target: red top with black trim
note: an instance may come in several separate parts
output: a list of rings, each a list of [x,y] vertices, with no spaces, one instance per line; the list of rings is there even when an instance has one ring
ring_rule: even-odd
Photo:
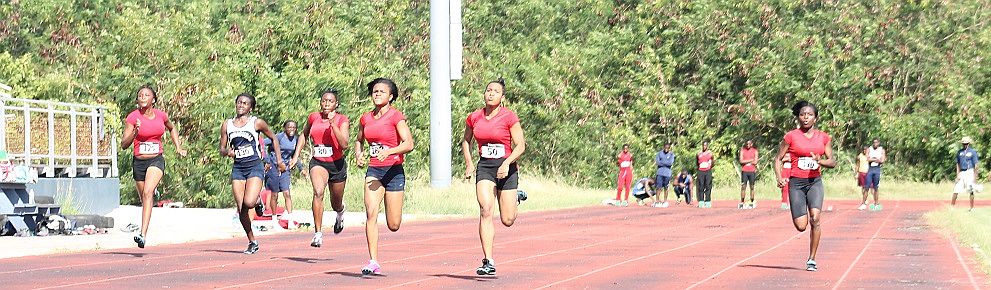
[[[480,157],[486,159],[495,159],[508,157],[512,152],[512,139],[510,128],[519,122],[518,116],[508,108],[500,107],[494,116],[490,119],[486,118],[484,108],[476,110],[467,116],[466,121],[467,127],[471,129],[478,146]]]
[[[363,129],[362,133],[364,138],[369,144],[369,155],[370,157],[369,166],[378,167],[397,165],[402,164],[404,160],[404,154],[393,154],[387,157],[385,161],[380,161],[375,157],[379,150],[386,150],[398,146],[401,140],[398,132],[397,125],[400,121],[406,120],[405,114],[393,107],[388,110],[384,115],[376,119],[372,111],[365,113],[361,116],[359,121]]]

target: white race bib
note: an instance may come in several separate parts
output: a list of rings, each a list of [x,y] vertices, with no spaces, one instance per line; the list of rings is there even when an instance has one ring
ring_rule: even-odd
[[[138,153],[142,155],[149,154],[160,154],[161,152],[160,144],[155,142],[141,142],[139,143],[138,144]]]
[[[245,145],[239,147],[234,150],[235,154],[235,158],[244,158],[252,156],[255,153],[252,149],[251,145]]]
[[[506,150],[504,144],[490,144],[485,145],[481,147],[480,152],[481,157],[484,158],[493,159],[498,158],[502,158],[506,156]]]
[[[371,143],[371,145],[369,149],[369,152],[370,156],[378,156],[379,152],[382,151],[389,149],[389,147],[385,145],[378,143]]]
[[[623,161],[620,163],[620,167],[623,168],[631,167],[631,162],[629,161]]]
[[[879,166],[879,163],[877,162],[871,162],[870,165],[871,167],[875,167]]]
[[[797,164],[799,169],[804,170],[815,170],[819,169],[819,165],[818,161],[810,157],[800,157],[798,160]]]
[[[333,147],[321,146],[315,146],[313,149],[313,157],[322,158],[328,158],[333,156]]]
[[[790,162],[784,162],[783,164],[783,168],[786,169],[791,169],[791,167],[792,167]]]

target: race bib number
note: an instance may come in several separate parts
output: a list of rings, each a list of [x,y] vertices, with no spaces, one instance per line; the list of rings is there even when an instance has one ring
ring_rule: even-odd
[[[244,158],[252,156],[254,153],[251,146],[249,145],[245,145],[239,147],[234,150],[235,156],[235,158]]]
[[[620,163],[620,167],[624,168],[631,167],[631,162],[629,161],[624,161]]]
[[[138,153],[143,155],[148,154],[160,154],[161,152],[161,148],[159,143],[153,142],[140,142],[138,145]]]
[[[806,170],[817,170],[819,169],[819,165],[818,161],[810,157],[800,157],[798,160],[797,164],[799,169]]]
[[[370,156],[378,156],[380,152],[389,149],[389,147],[385,145],[383,145],[379,143],[371,143],[371,145],[369,151]]]
[[[791,167],[792,167],[790,162],[787,162],[783,163],[783,168],[786,169],[791,169]]]
[[[328,158],[333,156],[333,149],[332,147],[322,146],[315,146],[313,150],[313,157],[322,158]]]
[[[498,158],[502,158],[506,156],[506,150],[504,144],[487,144],[482,146],[480,152],[481,157],[484,158],[493,159]]]
[[[877,162],[872,162],[871,161],[870,166],[875,167],[879,166],[880,164]]]

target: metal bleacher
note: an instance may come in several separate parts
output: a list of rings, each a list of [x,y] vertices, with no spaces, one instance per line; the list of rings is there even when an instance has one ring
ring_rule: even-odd
[[[105,123],[107,108],[103,106],[14,98],[10,87],[0,82],[0,150],[5,151],[15,166],[26,166],[43,178],[118,178],[116,138]],[[14,182],[0,182],[0,215],[6,215],[9,222],[5,227],[19,231],[26,228],[35,231],[38,222],[48,215],[59,213],[60,208],[55,199],[57,192],[45,193],[37,196],[29,183],[34,181]]]

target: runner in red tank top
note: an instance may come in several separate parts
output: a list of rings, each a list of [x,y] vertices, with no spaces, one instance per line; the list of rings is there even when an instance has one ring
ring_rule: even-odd
[[[810,238],[810,252],[806,266],[808,271],[817,271],[817,265],[815,261],[817,250],[821,236],[820,218],[824,192],[821,176],[821,167],[833,168],[836,164],[831,147],[831,139],[828,134],[814,128],[818,117],[817,107],[810,103],[802,101],[793,106],[793,114],[797,120],[799,128],[788,132],[779,146],[779,150],[775,163],[775,170],[780,188],[788,185],[793,223],[797,230],[804,232],[807,227],[811,225]],[[791,165],[790,175],[783,175],[783,159],[786,154],[790,155]]]
[[[756,207],[754,188],[756,180],[757,165],[759,161],[758,150],[754,145],[753,140],[747,140],[744,147],[740,151],[739,161],[741,165],[741,185],[740,202],[738,206],[739,209],[752,209]],[[749,185],[750,191],[750,202],[745,204],[746,190]]]
[[[331,89],[320,93],[320,112],[314,112],[309,115],[296,149],[297,153],[301,151],[308,138],[312,143],[312,158],[309,165],[309,171],[310,179],[313,189],[312,212],[314,220],[314,233],[310,246],[319,248],[322,244],[322,225],[324,209],[323,195],[329,184],[331,195],[331,205],[336,214],[333,232],[338,235],[343,229],[343,215],[345,207],[343,201],[344,192],[347,176],[347,166],[343,152],[349,148],[349,121],[348,117],[337,112],[339,104],[336,90]]]
[[[187,157],[187,151],[182,146],[177,129],[169,119],[168,115],[153,107],[157,100],[157,93],[151,88],[143,85],[137,92],[135,100],[137,108],[126,117],[121,147],[126,150],[128,146],[133,146],[132,171],[136,186],[142,205],[142,216],[140,232],[134,239],[139,248],[145,248],[146,239],[156,191],[159,184],[164,175],[165,168],[164,149],[161,138],[165,131],[169,132],[177,153],[182,157]]]
[[[493,248],[495,231],[493,225],[492,207],[497,203],[499,208],[501,220],[504,226],[511,227],[517,218],[517,204],[526,197],[518,190],[518,168],[516,163],[525,150],[526,146],[524,135],[518,116],[511,110],[500,105],[505,98],[505,81],[501,79],[487,83],[483,99],[485,106],[468,115],[462,143],[462,151],[464,156],[466,169],[466,179],[470,179],[474,173],[476,180],[476,195],[480,208],[479,231],[483,254],[482,265],[475,270],[477,275],[494,275],[496,271],[493,259]],[[472,163],[471,142],[477,141],[480,159],[476,170]]]
[[[364,192],[364,200],[366,212],[366,237],[370,259],[369,264],[362,268],[362,275],[380,274],[382,268],[377,261],[378,235],[377,223],[380,204],[384,201],[388,228],[394,232],[399,230],[402,219],[402,209],[404,200],[405,176],[403,167],[404,155],[414,148],[413,139],[405,115],[390,104],[396,100],[399,92],[397,85],[390,79],[378,78],[367,84],[367,89],[375,108],[361,116],[355,146],[356,161],[359,167],[364,167],[366,161],[362,142],[368,142],[370,160],[365,179]]]
[[[629,145],[624,143],[622,152],[617,157],[617,164],[619,167],[619,171],[617,181],[617,186],[616,205],[621,206],[628,206],[628,200],[632,185],[633,173],[633,159],[631,154],[629,151]],[[625,191],[625,198],[620,199],[624,189]]]

